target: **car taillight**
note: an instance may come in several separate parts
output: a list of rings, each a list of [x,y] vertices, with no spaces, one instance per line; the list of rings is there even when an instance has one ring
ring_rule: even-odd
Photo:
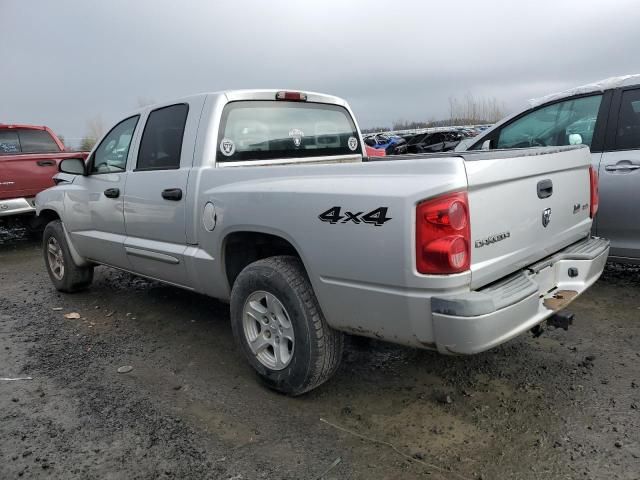
[[[307,94],[300,92],[284,91],[280,91],[276,93],[276,100],[295,101],[307,101]]]
[[[467,192],[457,192],[425,201],[416,206],[416,267],[418,272],[424,274],[449,274],[462,272],[470,268],[470,233],[468,201]]]
[[[593,166],[589,166],[590,182],[590,217],[594,218],[598,210],[599,204],[599,188],[598,175]]]

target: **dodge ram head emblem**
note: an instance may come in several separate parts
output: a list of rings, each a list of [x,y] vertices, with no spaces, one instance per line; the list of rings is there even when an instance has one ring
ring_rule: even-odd
[[[548,208],[544,210],[542,214],[542,226],[546,228],[549,224],[551,220],[551,210],[552,209]]]

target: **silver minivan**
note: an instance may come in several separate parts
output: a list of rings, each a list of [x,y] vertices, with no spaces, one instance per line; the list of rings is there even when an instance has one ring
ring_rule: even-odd
[[[611,240],[610,260],[628,263],[640,263],[640,75],[628,75],[608,79],[530,101],[528,108],[508,117],[476,137],[458,146],[457,151],[468,150],[522,148],[579,144],[589,145],[592,153],[592,164],[599,173],[600,197],[599,212],[594,223],[594,234]]]

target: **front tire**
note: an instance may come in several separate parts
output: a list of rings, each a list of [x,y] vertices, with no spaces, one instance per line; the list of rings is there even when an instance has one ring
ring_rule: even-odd
[[[62,292],[71,293],[85,289],[92,283],[94,270],[94,266],[82,267],[78,267],[74,262],[71,255],[62,224],[60,220],[54,220],[45,227],[43,234],[43,253],[47,272],[52,282],[57,290]]]
[[[231,318],[233,334],[238,345],[263,382],[272,389],[291,395],[300,395],[317,387],[329,379],[338,368],[342,357],[344,338],[342,333],[332,329],[326,322],[303,266],[298,258],[290,256],[275,256],[252,263],[239,274],[233,286],[231,297]]]

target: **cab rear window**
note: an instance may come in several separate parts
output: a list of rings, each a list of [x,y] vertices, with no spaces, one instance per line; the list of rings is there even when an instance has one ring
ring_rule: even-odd
[[[229,104],[224,108],[218,142],[218,154],[216,159],[220,162],[285,159],[362,154],[362,149],[355,125],[348,111],[342,106],[318,103],[277,101],[237,101]]]

